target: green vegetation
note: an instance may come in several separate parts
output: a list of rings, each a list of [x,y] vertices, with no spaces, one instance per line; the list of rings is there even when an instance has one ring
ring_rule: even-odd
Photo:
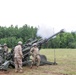
[[[11,26],[7,28],[8,27],[1,27],[0,25],[0,44],[4,45],[2,44],[7,43],[8,47],[10,47],[10,48],[15,46],[16,44],[17,46],[18,41],[22,41],[24,43],[30,38],[35,38],[36,36],[37,28],[33,28],[32,26],[30,27],[29,25],[28,27],[26,23],[23,27],[18,28],[18,26],[15,26],[15,28],[12,24]]]
[[[14,73],[14,69],[12,70],[13,69],[8,70],[10,71],[8,75],[26,75],[24,74],[29,75],[76,75],[76,49],[42,49],[41,51],[40,49],[40,53],[46,55],[47,59],[48,60],[52,62],[54,61],[54,50],[55,50],[56,59],[56,63],[57,61],[58,65],[47,65],[41,66],[36,69],[36,67],[33,67],[33,69],[31,69],[28,67],[23,67],[24,71],[24,73],[20,74],[22,73]]]
[[[20,39],[23,43],[23,44],[27,42],[28,39],[33,38],[31,39],[39,38],[41,38],[36,35],[37,33],[38,28],[35,28],[31,26],[31,27],[26,24],[25,25],[19,28],[20,27],[16,26],[14,27],[12,24],[11,26],[7,28],[8,27],[1,27],[0,25],[0,44],[4,45],[2,44],[7,43],[8,47],[11,48],[15,46],[16,44],[17,46],[17,43]],[[51,39],[41,47],[46,48],[76,48],[76,32],[70,32],[72,33],[68,32],[63,32],[65,33],[61,33],[56,36],[56,38],[53,38]]]

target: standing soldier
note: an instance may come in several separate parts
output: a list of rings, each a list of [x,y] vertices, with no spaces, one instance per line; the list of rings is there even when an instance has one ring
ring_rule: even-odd
[[[36,63],[37,68],[40,64],[40,61],[39,50],[37,46],[37,43],[34,43],[32,48],[30,49],[30,53],[32,56],[32,62],[31,67],[32,69],[32,64],[33,66],[34,62],[35,64],[37,59],[37,65]]]
[[[19,41],[18,44],[14,49],[14,58],[15,68],[15,72],[18,72],[19,69],[19,72],[23,72],[22,68],[23,70],[22,65],[22,60],[23,56],[22,49],[22,43],[23,42]]]

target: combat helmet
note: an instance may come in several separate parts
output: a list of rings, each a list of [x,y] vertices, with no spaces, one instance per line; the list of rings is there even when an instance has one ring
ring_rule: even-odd
[[[8,44],[4,43],[4,47],[5,46]]]
[[[22,41],[20,41],[17,43],[22,45]]]
[[[31,46],[37,46],[37,43],[35,43]]]

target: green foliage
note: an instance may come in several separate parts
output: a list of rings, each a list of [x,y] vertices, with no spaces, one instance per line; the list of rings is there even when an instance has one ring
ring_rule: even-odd
[[[2,44],[7,43],[8,47],[15,47],[13,46],[17,45],[18,41],[22,41],[23,43],[27,41],[29,38],[33,38],[37,36],[36,35],[37,29],[29,26],[26,24],[22,27],[18,28],[18,26],[15,26],[15,28],[12,24],[11,26],[7,28],[8,27],[0,27],[0,44],[4,45]]]
[[[15,47],[13,46],[17,45],[18,41],[20,41],[20,39],[23,43],[24,44],[28,39],[33,38],[31,39],[39,38],[37,39],[41,38],[36,35],[37,31],[37,28],[34,28],[32,25],[31,27],[26,24],[21,27],[19,29],[18,26],[15,26],[15,28],[12,24],[11,26],[7,28],[8,27],[1,27],[0,25],[0,44],[4,45],[2,44],[7,43],[8,47]],[[70,32],[72,33],[65,32],[63,33],[58,34],[55,38],[52,38],[46,43],[41,47],[45,48],[76,48],[76,32]]]

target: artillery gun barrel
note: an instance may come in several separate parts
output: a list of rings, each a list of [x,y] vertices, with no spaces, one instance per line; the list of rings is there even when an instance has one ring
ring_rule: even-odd
[[[53,35],[46,40],[48,41],[52,38],[60,33],[63,33],[64,31],[64,29],[61,29],[61,30]]]
[[[39,44],[37,45],[42,44],[49,41],[49,40],[60,33],[63,33],[64,31],[64,29],[61,30],[53,35],[47,39],[38,39],[40,40],[36,43]]]

